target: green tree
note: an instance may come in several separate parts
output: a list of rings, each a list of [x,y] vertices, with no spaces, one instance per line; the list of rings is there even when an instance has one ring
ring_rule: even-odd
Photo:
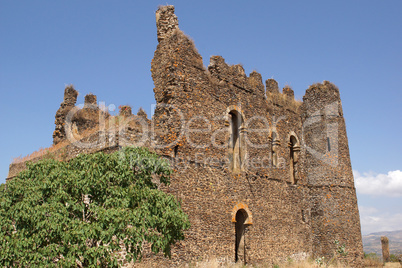
[[[184,239],[183,231],[189,228],[188,216],[181,210],[180,204],[173,195],[158,190],[155,180],[168,185],[172,172],[167,161],[150,152],[146,149],[128,147],[111,154],[98,153],[79,156],[68,162],[60,162],[52,159],[44,160],[34,164],[28,162],[27,169],[0,188],[0,266],[5,267],[54,267],[100,266],[105,267],[117,267],[122,264],[117,253],[123,243],[126,249],[128,261],[141,259],[144,240],[149,243],[154,253],[161,252],[170,257],[170,248],[176,241]]]

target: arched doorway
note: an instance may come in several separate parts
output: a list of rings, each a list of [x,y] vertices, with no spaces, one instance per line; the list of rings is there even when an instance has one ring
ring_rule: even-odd
[[[247,205],[243,203],[238,203],[232,210],[232,221],[235,227],[235,262],[241,262],[246,265],[247,261],[247,254],[246,250],[248,247],[246,234],[249,226],[253,224],[252,214]]]
[[[247,213],[245,210],[241,209],[237,211],[236,216],[235,230],[236,235],[235,242],[235,262],[241,262],[246,265],[246,232],[247,226],[246,221],[248,217]]]

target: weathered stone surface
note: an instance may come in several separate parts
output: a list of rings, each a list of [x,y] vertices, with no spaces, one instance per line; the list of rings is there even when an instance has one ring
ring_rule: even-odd
[[[294,97],[294,92],[290,86],[285,86],[283,89],[283,94],[293,99]]]
[[[266,82],[266,91],[272,93],[279,93],[279,89],[277,81],[276,81],[273,79],[267,79]]]
[[[168,38],[177,28],[178,30],[178,21],[177,17],[174,13],[174,6],[161,6],[156,12],[157,35],[159,42],[166,38]]]
[[[75,90],[73,85],[69,85],[65,87],[64,95],[64,99],[55,115],[55,126],[56,124],[55,130],[53,134],[53,144],[55,145],[59,143],[64,140],[65,140],[66,136],[65,129],[64,130],[65,120],[67,115],[70,111],[71,109],[75,107],[75,104],[77,100],[78,92]]]
[[[148,119],[148,117],[145,111],[141,108],[140,107],[137,113],[137,116],[141,117],[145,119]]]
[[[132,116],[131,110],[105,129],[101,129],[82,140],[88,143],[93,141],[97,146],[86,149],[70,143],[59,157],[66,161],[81,152],[93,152],[98,150],[113,151],[124,145],[146,146],[171,161],[175,171],[170,186],[159,185],[161,190],[174,194],[181,201],[183,209],[189,216],[191,227],[186,233],[186,239],[176,244],[172,251],[172,259],[155,256],[148,251],[144,252],[143,265],[173,266],[209,258],[254,263],[275,263],[300,256],[327,257],[331,258],[336,248],[335,239],[345,245],[349,254],[344,258],[353,267],[361,267],[363,255],[359,215],[340,96],[338,88],[327,81],[309,86],[302,102],[295,100],[293,90],[286,86],[280,94],[278,84],[273,78],[266,81],[266,92],[260,74],[254,71],[247,77],[241,64],[229,66],[221,56],[211,56],[208,68],[204,67],[202,58],[189,38],[179,30],[173,6],[165,6],[156,11],[158,43],[151,66],[155,97],[157,105],[151,121],[143,110]],[[24,163],[9,166],[11,175],[24,168]],[[69,106],[71,110],[75,103],[74,94],[68,94]],[[62,125],[62,111],[56,117]]]
[[[97,105],[97,99],[96,95],[92,94],[87,94],[84,98],[84,106],[87,105]]]
[[[122,116],[127,117],[132,115],[132,108],[130,106],[126,105],[122,106],[121,106],[119,111],[119,115]]]
[[[389,262],[390,260],[389,242],[389,240],[386,236],[382,236],[381,238],[382,250],[383,262]]]

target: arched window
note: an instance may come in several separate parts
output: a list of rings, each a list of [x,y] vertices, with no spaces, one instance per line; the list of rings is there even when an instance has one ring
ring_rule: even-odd
[[[229,151],[230,166],[233,172],[240,172],[243,159],[242,158],[242,149],[241,134],[240,130],[243,122],[241,114],[237,111],[236,110],[232,110],[229,114],[231,135],[230,134]]]
[[[300,150],[300,148],[298,140],[294,135],[291,135],[289,140],[290,156],[290,168],[289,166],[290,172],[290,180],[292,184],[297,184],[297,173],[296,164],[298,161],[298,154]]]

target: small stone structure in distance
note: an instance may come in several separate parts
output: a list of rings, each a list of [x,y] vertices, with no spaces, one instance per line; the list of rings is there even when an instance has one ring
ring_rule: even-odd
[[[381,239],[382,248],[382,252],[383,262],[389,262],[390,260],[389,242],[389,240],[386,236],[382,236]]]

